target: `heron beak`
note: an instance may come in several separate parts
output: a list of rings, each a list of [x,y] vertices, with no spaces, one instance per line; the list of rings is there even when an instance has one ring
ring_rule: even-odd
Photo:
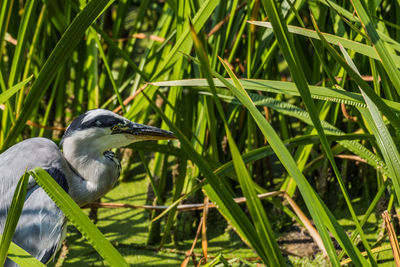
[[[127,138],[131,139],[144,141],[145,140],[165,140],[176,139],[175,135],[172,132],[160,129],[156,127],[150,126],[145,125],[137,123],[129,123],[124,130],[122,126],[120,130],[122,132],[120,133],[125,133]]]

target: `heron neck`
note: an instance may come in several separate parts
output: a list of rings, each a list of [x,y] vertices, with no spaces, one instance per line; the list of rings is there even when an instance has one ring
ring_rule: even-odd
[[[70,165],[73,173],[67,178],[70,186],[69,193],[72,198],[81,206],[88,204],[97,200],[107,193],[111,189],[118,178],[119,174],[119,170],[115,163],[104,155],[104,151],[94,149],[90,141],[86,139],[84,142],[67,138],[63,144],[63,149],[64,157]]]

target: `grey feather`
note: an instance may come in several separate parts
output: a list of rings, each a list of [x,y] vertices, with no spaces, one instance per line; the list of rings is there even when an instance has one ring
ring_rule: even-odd
[[[71,197],[78,205],[83,206],[100,198],[112,188],[119,177],[121,166],[114,153],[107,150],[124,146],[136,141],[156,139],[174,139],[173,133],[164,130],[132,122],[110,111],[99,109],[86,112],[73,121],[67,130],[62,140],[63,153],[52,140],[41,138],[32,138],[21,142],[13,146],[0,155],[0,234],[3,232],[8,211],[18,181],[25,171],[38,167],[45,169],[54,179]],[[66,219],[64,215],[42,188],[37,185],[34,179],[30,176],[27,194],[22,213],[16,228],[13,241],[35,257],[45,263],[52,259],[59,248],[65,236],[66,228]],[[6,266],[18,266],[11,261],[7,260]]]
[[[0,155],[0,232],[3,232],[5,222],[8,211],[18,180],[23,174],[26,168],[29,170],[35,167],[41,167],[46,170],[66,189],[66,180],[61,170],[69,167],[55,143],[47,139],[41,138],[33,138],[19,143]],[[50,198],[35,182],[30,176],[29,186],[24,207],[13,238],[13,242],[19,245],[41,261],[46,252],[58,247],[60,243],[65,223],[65,216],[54,203]],[[34,151],[34,156],[27,157],[26,151]],[[12,262],[8,260],[5,266],[15,266]]]

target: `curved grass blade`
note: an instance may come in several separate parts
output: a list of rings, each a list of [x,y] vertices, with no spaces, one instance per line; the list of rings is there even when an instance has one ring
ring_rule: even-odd
[[[320,234],[332,263],[339,267],[340,265],[336,252],[328,233],[326,227],[332,232],[348,255],[359,265],[367,264],[360,252],[350,241],[343,229],[332,215],[319,197],[314,191],[304,176],[299,170],[294,160],[280,138],[270,124],[266,120],[253,103],[235,76],[222,59],[221,61],[226,70],[230,75],[234,82],[235,86],[233,86],[217,73],[213,74],[224,83],[246,107],[253,117],[255,121],[273,149],[283,165],[290,175],[294,178]]]
[[[343,90],[343,89],[309,85],[310,92],[312,98],[325,101],[330,101],[358,107],[367,107],[361,94],[356,93]],[[242,86],[247,90],[252,90],[285,94],[296,96],[300,96],[300,94],[295,83],[291,82],[270,80],[248,79],[240,79]],[[209,83],[204,79],[187,79],[185,80],[167,81],[157,82],[153,82],[152,85],[159,86],[175,86],[198,87],[207,87]],[[382,98],[382,101],[395,112],[400,113],[400,103]],[[216,86],[219,87],[227,88],[226,85],[217,79],[213,79]],[[233,84],[232,80],[226,79],[231,84]]]
[[[212,77],[212,71],[205,50],[192,25],[191,26],[191,31],[194,42],[195,48],[201,64],[200,65],[203,75],[205,75],[209,84],[213,98],[220,116],[223,121],[232,157],[234,168],[243,193],[247,200],[246,204],[248,208],[255,227],[257,231],[260,242],[264,249],[263,254],[261,251],[257,251],[261,257],[266,254],[267,258],[262,258],[265,263],[269,262],[271,266],[277,265],[281,266],[285,264],[278,245],[263,206],[260,200],[257,196],[253,183],[230,131],[221,103],[217,95],[217,92]]]
[[[56,182],[47,172],[40,168],[35,168],[35,169],[28,172],[44,190],[62,211],[65,215],[84,236],[88,241],[105,260],[112,266],[130,266],[98,229],[82,211],[80,208],[60,186]]]
[[[368,14],[359,0],[351,0],[353,6],[360,20],[363,27],[367,33],[374,48],[379,56],[381,62],[389,77],[398,93],[400,94],[400,73],[395,64],[392,56],[387,49],[384,41],[379,35],[376,30],[375,24],[370,17],[370,14]]]
[[[30,76],[30,77],[6,90],[6,91],[0,94],[0,104],[6,103],[5,102],[22,88],[28,83],[32,80],[33,76]]]
[[[47,265],[45,265],[38,260],[23,249],[21,248],[17,245],[12,242],[11,242],[8,253],[7,257],[16,263],[23,267],[44,267]],[[0,239],[2,239],[2,235],[0,233]]]
[[[244,162],[230,132],[227,131],[228,142],[232,156],[234,168],[244,196],[247,200],[246,204],[249,209],[251,216],[260,239],[260,243],[262,244],[271,266],[277,265],[281,266],[285,265],[273,232],[263,206],[260,199],[258,198],[250,176],[247,170]]]
[[[371,203],[367,210],[364,214],[362,220],[360,221],[360,225],[363,227],[368,220],[371,214],[376,208],[376,205],[377,207],[379,201],[386,190],[389,184],[390,179],[386,179],[386,180],[379,190],[374,198]],[[351,238],[352,242],[356,242],[357,236],[357,228],[356,231],[355,229],[351,235]],[[342,259],[344,255],[344,251],[342,251],[339,256],[339,259]],[[373,248],[372,251],[374,250]]]
[[[367,82],[363,80],[357,72],[347,63],[345,59],[341,57],[338,53],[325,39],[321,34],[314,20],[312,20],[315,28],[324,46],[329,53],[346,71],[362,89],[365,94],[370,98],[379,109],[388,119],[397,132],[400,132],[400,120],[399,118],[380,96],[377,95]]]
[[[390,178],[392,179],[398,201],[400,198],[400,156],[395,143],[387,127],[377,106],[359,86],[360,91],[363,95],[368,106],[368,109],[363,108],[359,108],[359,110],[370,127],[377,141],[379,147],[387,165],[390,174]],[[341,50],[345,57],[349,65],[353,68],[355,72],[359,74],[358,70],[349,56],[342,46]]]
[[[340,43],[346,48],[354,51],[361,54],[374,59],[380,59],[379,55],[376,52],[373,47],[368,45],[357,42],[341,37],[326,33],[320,33],[325,37],[326,41],[332,44],[336,45]],[[304,36],[315,39],[320,40],[320,38],[317,32],[312,30],[299,27],[295,26],[287,25],[289,32],[295,34]],[[254,21],[249,21],[249,23],[255,25],[269,29],[272,28],[272,24],[270,22]],[[400,67],[400,56],[393,54],[389,54],[393,61],[393,63],[396,67]]]
[[[320,0],[320,2],[324,4],[334,11],[344,20],[348,20],[347,25],[355,31],[362,35],[363,37],[367,39],[369,38],[365,33],[355,27],[361,22],[360,18],[354,15],[355,13],[347,10],[334,2],[330,0]],[[382,39],[384,41],[395,50],[400,51],[400,44],[384,32],[385,28],[381,30],[377,28],[375,30]],[[399,26],[381,18],[374,16],[376,15],[371,15],[371,17],[377,20],[384,22],[385,25],[398,29]],[[397,57],[393,57],[393,60],[397,61]],[[354,25],[348,22],[355,22]],[[395,54],[390,54],[393,55]]]
[[[254,249],[258,251],[263,251],[262,245],[261,245],[256,231],[250,221],[240,207],[233,200],[231,193],[226,189],[224,184],[221,180],[212,170],[203,157],[194,150],[190,141],[185,136],[148,97],[143,91],[143,95],[147,100],[150,105],[174,133],[181,143],[181,146],[188,155],[191,160],[196,164],[204,176],[208,180],[209,184],[204,186],[203,188],[212,201],[218,206],[218,209],[221,213],[235,228],[237,232],[247,244],[251,244]]]
[[[353,140],[341,140],[340,136],[345,135],[345,133],[325,121],[321,121],[324,130],[326,134],[335,135],[337,137],[327,136],[330,141],[334,141],[345,147],[350,151],[357,155],[363,159],[369,164],[379,171],[381,171],[386,174],[388,174],[387,166],[380,158],[364,146],[361,144]],[[283,114],[294,117],[306,123],[312,127],[313,125],[308,113],[304,110],[293,105],[292,104],[277,100],[274,98],[249,93],[250,97],[256,106],[265,106],[275,110]],[[221,92],[218,96],[225,101],[229,103],[243,105],[242,103],[232,96],[226,94]]]
[[[311,97],[311,95],[303,69],[301,66],[300,59],[296,49],[291,49],[295,47],[292,39],[290,38],[286,23],[282,15],[281,10],[273,0],[262,0],[264,7],[273,27],[275,37],[286,61],[292,77],[297,87],[315,128],[321,139],[321,144],[334,172],[338,183],[353,221],[359,232],[363,244],[368,252],[369,259],[372,266],[378,266],[371,252],[370,246],[360,225],[355,211],[352,205],[351,200],[336,163],[327,138],[326,137],[319,118],[319,113]],[[337,256],[328,252],[333,265],[340,265]],[[358,254],[357,256],[361,260]]]
[[[262,147],[250,151],[244,154],[241,154],[241,158],[243,159],[244,163],[249,163],[275,154],[270,145]],[[302,146],[312,144],[319,144],[320,142],[318,135],[306,135],[292,138],[288,140],[283,141],[285,146],[289,149],[291,149],[298,146]],[[210,166],[216,165],[216,169],[214,171],[215,174],[219,176],[226,176],[233,180],[237,181],[237,177],[229,174],[235,171],[232,160],[224,164],[217,163],[213,160],[206,159]],[[179,205],[181,201],[185,199],[190,195],[200,189],[203,185],[208,184],[207,180],[202,180],[201,182],[194,186],[191,190],[168,206],[168,208],[163,211],[157,217],[152,220],[155,221],[166,215],[169,211]],[[336,135],[328,135],[326,136],[330,139],[337,141],[341,140],[344,141],[350,141],[356,139],[369,139],[373,137],[372,135],[358,134]],[[265,190],[259,191],[257,187],[257,192],[261,193],[265,193]]]
[[[19,181],[14,192],[14,195],[9,209],[0,244],[0,266],[4,266],[4,265],[10,245],[22,211],[24,204],[26,196],[28,183],[29,179],[29,175],[25,172]]]
[[[208,267],[221,266],[221,264],[223,264],[222,266],[226,267],[231,266],[228,261],[224,258],[222,254],[218,254],[213,260],[201,266],[206,267]]]
[[[310,86],[311,92],[316,99],[320,99],[353,105],[357,107],[366,107],[361,94],[357,94],[341,90],[324,87],[314,86]],[[250,93],[249,94],[255,105],[266,106],[276,110],[284,114],[295,117],[310,125],[313,125],[307,112],[293,105],[268,97]],[[240,80],[245,89],[281,93],[283,92],[292,95],[299,95],[298,91],[294,83],[277,81],[263,80],[247,80]],[[352,141],[337,141],[339,143],[368,162],[372,166],[383,173],[387,174],[387,168],[385,163],[377,156],[358,142]],[[162,86],[207,87],[208,83],[205,79],[190,79],[184,80],[156,82],[152,85]],[[218,97],[227,102],[241,105],[243,104],[225,90],[217,90]],[[330,134],[344,134],[339,129],[323,121],[321,121],[323,127],[326,132]],[[217,79],[212,80],[216,86],[226,88],[227,86]],[[399,103],[387,100],[387,102],[392,108],[399,106]],[[209,91],[199,91],[199,93],[210,95]],[[233,84],[231,79],[225,79],[226,82]],[[314,94],[318,95],[317,98]]]

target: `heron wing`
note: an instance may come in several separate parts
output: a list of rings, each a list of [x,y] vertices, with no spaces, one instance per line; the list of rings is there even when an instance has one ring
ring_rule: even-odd
[[[14,235],[13,241],[38,259],[45,263],[53,256],[63,239],[63,233],[65,233],[65,224],[66,220],[64,215],[43,189],[38,186],[31,176],[30,177],[27,194],[23,210]],[[69,187],[64,173],[68,173],[68,166],[61,152],[53,141],[42,138],[31,138],[15,145],[0,155],[0,234],[3,230],[10,204],[18,181],[25,171],[37,167],[41,167],[47,171],[67,192]],[[12,264],[9,260],[7,265],[12,266]]]
[[[16,230],[12,241],[17,244],[42,262],[45,263],[49,262],[53,257],[59,248],[65,236],[66,226],[66,220],[65,216],[61,211],[44,191],[44,190],[37,185],[27,192],[27,196],[22,213],[18,222]]]

